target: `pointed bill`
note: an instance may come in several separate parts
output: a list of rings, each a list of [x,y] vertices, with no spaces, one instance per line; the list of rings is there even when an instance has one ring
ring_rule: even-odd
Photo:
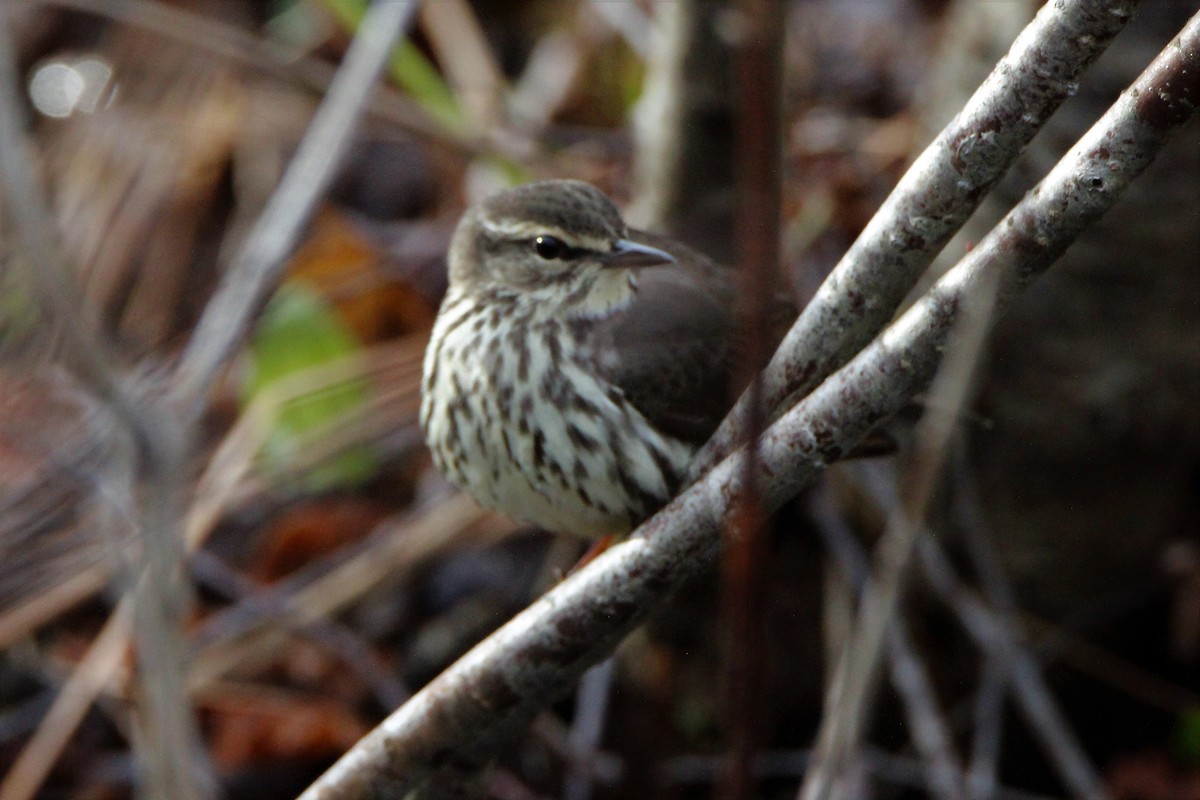
[[[675,263],[675,258],[666,251],[626,239],[619,239],[614,243],[612,251],[599,257],[604,266],[621,268],[654,266]]]

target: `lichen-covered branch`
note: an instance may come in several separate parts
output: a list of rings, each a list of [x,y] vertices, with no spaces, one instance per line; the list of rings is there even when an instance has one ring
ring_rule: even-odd
[[[1075,89],[1078,79],[1126,23],[1141,0],[1070,0],[1045,5],[957,116],[920,155],[796,321],[763,375],[763,396],[767,408],[781,410],[792,398],[811,390],[873,338],[893,314],[928,265],[977,208],[1049,116]],[[747,398],[743,397],[693,463],[692,478],[698,477],[738,443]]]

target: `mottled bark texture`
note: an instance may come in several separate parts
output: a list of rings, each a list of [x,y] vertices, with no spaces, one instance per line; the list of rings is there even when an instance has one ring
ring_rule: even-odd
[[[763,394],[767,409],[783,409],[791,398],[810,390],[870,341],[891,316],[922,273],[1008,169],[1036,131],[1073,90],[1080,76],[1124,25],[1140,0],[1066,0],[1046,5],[963,108],[915,162],[797,320],[764,374]],[[698,475],[739,441],[739,422],[744,416],[744,397],[694,463]]]

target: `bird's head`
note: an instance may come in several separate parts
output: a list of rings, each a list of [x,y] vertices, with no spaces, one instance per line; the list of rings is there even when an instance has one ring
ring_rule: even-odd
[[[468,209],[456,229],[449,254],[451,286],[461,291],[494,290],[538,293],[558,287],[570,293],[579,287],[590,288],[607,276],[624,282],[628,268],[668,264],[675,260],[669,253],[634,240],[612,201],[596,187],[576,180],[550,180],[532,183],[502,191]]]

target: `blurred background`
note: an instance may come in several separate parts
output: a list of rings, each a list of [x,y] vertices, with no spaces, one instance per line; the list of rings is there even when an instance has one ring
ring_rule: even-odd
[[[730,2],[643,0],[425,0],[371,101],[335,183],[290,256],[286,274],[213,392],[176,488],[182,497],[179,656],[206,761],[225,798],[291,798],[416,689],[560,579],[582,547],[476,509],[433,471],[416,425],[421,355],[445,282],[444,250],[462,208],[499,187],[549,176],[588,179],[617,199],[634,225],[665,230],[732,265],[739,115],[774,112],[747,107],[731,70],[738,20]],[[1200,128],[1192,123],[1113,211],[996,325],[982,377],[931,521],[966,594],[1021,632],[1021,649],[1042,666],[1058,712],[1115,799],[1200,799]],[[145,396],[157,396],[225,267],[276,187],[364,14],[363,0],[4,1],[1,7],[61,257],[80,290],[79,320],[114,352],[121,377]],[[158,485],[111,402],[64,362],[61,329],[39,313],[29,277],[36,269],[14,239],[11,209],[0,208],[0,798],[131,798],[147,739],[138,719],[147,677],[112,626],[139,572],[138,512]],[[803,305],[857,235],[913,157],[955,113],[1037,10],[1032,0],[783,0],[780,287]],[[725,633],[716,571],[695,581],[625,642],[598,690],[553,706],[503,754],[479,791],[498,799],[713,797],[730,731],[722,694]],[[840,468],[786,511],[761,580],[765,598],[753,797],[794,797],[820,717],[830,664],[846,636],[855,593],[829,548],[839,535],[867,554],[893,507],[897,467],[882,460]],[[961,621],[962,607],[918,578],[902,613],[932,701],[958,754],[994,747],[977,797],[1066,797],[1061,762]],[[944,257],[949,267],[1039,178],[1199,8],[1190,0],[1150,0]],[[899,677],[887,674],[862,758],[864,797],[929,797],[929,762]]]

